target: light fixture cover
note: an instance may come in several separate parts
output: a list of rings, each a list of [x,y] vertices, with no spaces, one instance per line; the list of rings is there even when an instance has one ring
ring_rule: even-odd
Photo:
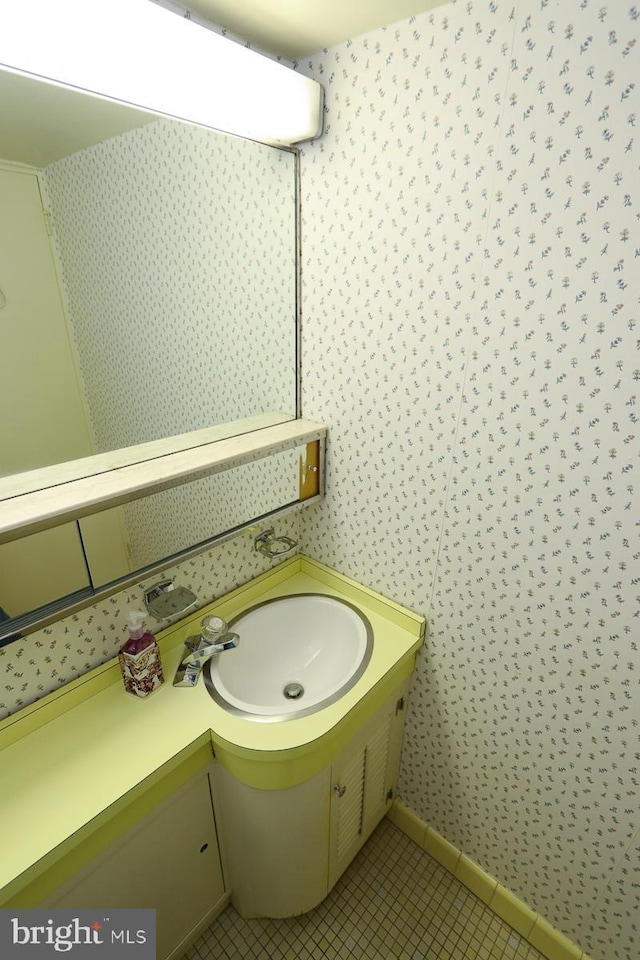
[[[322,127],[322,87],[315,81],[148,0],[31,0],[2,4],[0,11],[0,64],[12,70],[44,77],[48,80],[265,143],[288,146],[320,135]]]

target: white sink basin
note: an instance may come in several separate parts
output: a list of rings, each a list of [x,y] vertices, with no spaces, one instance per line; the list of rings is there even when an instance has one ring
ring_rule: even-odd
[[[206,663],[203,672],[207,689],[215,701],[229,711],[253,720],[270,721],[290,719],[314,712],[337,699],[353,686],[363,673],[370,659],[373,645],[373,634],[368,619],[348,602],[321,594],[299,594],[263,602],[245,612],[229,624],[231,630],[239,635],[239,646],[216,655]]]

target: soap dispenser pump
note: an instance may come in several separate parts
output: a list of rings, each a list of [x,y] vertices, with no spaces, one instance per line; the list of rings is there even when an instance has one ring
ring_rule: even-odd
[[[157,642],[153,634],[144,629],[145,614],[139,611],[130,611],[128,620],[129,637],[119,651],[119,659],[125,690],[136,697],[144,698],[158,688],[164,680],[160,654]]]

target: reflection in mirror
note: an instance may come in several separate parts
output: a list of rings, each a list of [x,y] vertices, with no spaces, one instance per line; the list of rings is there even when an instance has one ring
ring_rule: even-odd
[[[295,417],[295,214],[292,154],[173,121],[161,120],[50,166],[43,175],[84,393],[97,452],[101,452],[274,410],[288,410]]]
[[[296,506],[300,501],[300,460],[305,451],[303,447],[284,450],[257,461],[237,466],[224,472],[130,502],[124,505],[0,546],[0,581],[11,616],[0,616],[0,645],[16,638],[24,624],[32,625],[48,612],[33,609],[39,604],[56,600],[63,605],[92,600],[102,590],[109,594],[132,579],[123,571],[120,552],[125,549],[135,579],[207,548],[214,539],[225,538],[255,522]],[[33,587],[19,576],[12,576],[6,558],[12,558],[25,556],[35,572]],[[72,546],[77,547],[78,569],[73,568],[73,553],[61,563],[61,551],[67,547],[66,540],[73,540]],[[14,613],[23,614],[20,604],[34,616],[29,620]],[[90,572],[90,578],[83,564],[85,556]]]
[[[212,537],[235,529],[282,507],[295,504],[298,500],[300,450],[290,449],[270,456],[259,461],[242,465],[227,471],[127,503],[121,508],[122,520],[129,539],[132,569],[140,570],[184,551]],[[102,546],[94,560],[93,539],[85,533],[85,525],[96,518],[90,517],[79,521],[94,586],[104,585],[98,578],[98,565],[101,561]]]
[[[0,546],[0,580],[2,600],[1,607],[6,613],[14,616],[55,601],[61,597],[81,591],[90,587],[90,579],[84,556],[79,530],[76,523],[70,522],[63,525]]]
[[[118,129],[113,104],[38,81],[0,73],[0,171],[0,274],[3,365],[0,406],[12,413],[0,421],[0,476],[266,412],[281,411],[283,421],[297,414],[296,245],[296,154],[133,110]],[[71,554],[41,534],[0,548],[0,607],[14,616],[40,604],[41,591],[28,598],[28,584],[42,580],[35,564],[73,571],[77,590],[87,583],[83,551],[73,524],[67,536]],[[82,522],[106,532],[111,542],[90,548],[100,583],[137,569],[138,556],[147,556],[149,536],[142,535],[144,511],[117,509]],[[7,600],[6,573],[20,552],[24,569],[13,578],[23,583],[20,600]],[[105,129],[89,120],[88,111],[109,110],[109,124]],[[219,511],[215,533],[224,533],[238,522],[235,514],[226,522]],[[155,509],[154,550],[160,551],[158,513]],[[92,143],[77,138],[96,127]],[[57,142],[47,145],[47,137],[55,130]],[[199,541],[212,534],[192,531]],[[71,133],[64,134],[66,119],[71,119]],[[93,542],[97,531],[82,535]],[[40,113],[33,96],[45,104]],[[174,501],[166,508],[180,514]]]
[[[290,419],[296,416],[295,154],[180,122],[144,117],[147,123],[73,153],[54,160],[38,168],[19,166],[9,124],[1,123],[0,154],[12,162],[3,165],[0,282],[6,301],[3,311],[2,342],[11,362],[11,386],[41,394],[41,413],[49,417],[52,437],[68,422],[72,400],[64,397],[63,416],[47,414],[46,389],[57,402],[61,380],[79,379],[89,430],[90,452],[100,452],[277,409]],[[54,450],[15,427],[11,459],[2,443],[1,475],[55,462]],[[22,116],[38,118],[21,91]],[[78,442],[56,460],[75,458],[84,443]],[[30,91],[51,90],[51,85],[31,81]],[[78,437],[80,413],[67,433]],[[0,72],[1,79],[26,81]],[[93,105],[103,102],[80,94]]]

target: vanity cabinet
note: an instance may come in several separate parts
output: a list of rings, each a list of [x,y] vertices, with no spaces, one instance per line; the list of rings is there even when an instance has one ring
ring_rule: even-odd
[[[179,959],[193,940],[217,915],[227,902],[208,774],[203,773],[178,790],[49,898],[43,906],[72,909],[95,908],[152,908],[156,910],[157,960]]]
[[[221,767],[216,778],[216,810],[220,810],[221,826],[233,904],[243,917],[286,917],[310,911],[324,899],[391,805],[397,784],[408,687],[408,678],[336,755],[332,763],[302,783],[283,789],[262,789],[242,783]]]
[[[0,746],[3,767],[0,827],[0,904],[6,908],[154,908],[157,915],[158,960],[181,960],[186,950],[231,899],[242,916],[285,917],[309,912],[324,899],[392,803],[397,781],[408,687],[425,629],[424,619],[346,579],[315,561],[298,555],[170,629],[160,638],[165,674],[172,675],[180,661],[184,643],[204,614],[213,613],[230,620],[251,606],[276,596],[321,593],[343,598],[367,614],[375,639],[370,661],[362,678],[336,702],[292,720],[253,722],[220,708],[203,688],[186,693],[166,683],[142,704],[124,693],[117,659],[0,725]],[[133,727],[145,750],[127,748]]]

